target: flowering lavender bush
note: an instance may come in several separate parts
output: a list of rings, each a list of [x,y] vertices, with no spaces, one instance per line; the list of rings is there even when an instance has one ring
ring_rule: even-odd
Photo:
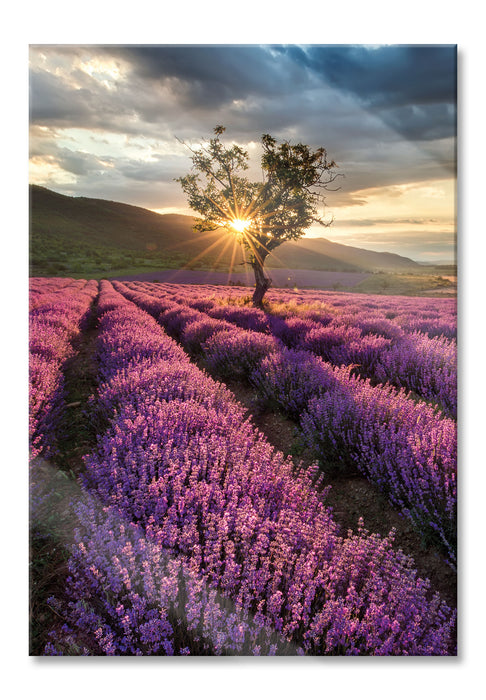
[[[248,307],[229,305],[220,305],[207,310],[213,318],[219,318],[230,322],[244,329],[262,332],[269,332],[269,324],[265,313],[260,309],[252,307]]]
[[[211,655],[256,653],[261,654],[290,653],[292,646],[271,629],[256,623],[244,613],[238,612],[232,602],[222,597],[193,564],[158,546],[146,537],[142,528],[124,521],[112,510],[102,507],[95,498],[86,495],[73,507],[78,521],[69,564],[70,573],[65,597],[69,603],[51,597],[49,602],[65,621],[61,628],[53,632],[45,651],[45,655]]]
[[[188,322],[181,335],[181,341],[187,351],[193,354],[201,354],[203,343],[216,333],[222,331],[233,331],[233,326],[226,321],[209,317],[189,322]]]
[[[319,330],[320,326],[317,322],[307,319],[297,318],[283,318],[276,316],[269,316],[269,322],[271,330],[274,336],[278,338],[287,346],[291,348],[301,348],[303,339],[307,334],[313,330]]]
[[[413,310],[407,313],[402,313],[398,312],[394,317],[394,322],[407,333],[415,333],[417,332],[426,334],[432,337],[444,337],[452,340],[457,338],[457,325],[455,315],[449,318],[445,317],[442,313],[435,311],[435,313],[425,313],[417,315],[416,311]]]
[[[279,346],[279,342],[272,337],[258,332],[233,329],[229,331],[218,331],[202,344],[202,349],[206,363],[210,369],[222,377],[246,377],[257,366],[263,357],[276,350]]]
[[[161,323],[169,334],[178,339],[181,335],[186,325],[205,317],[199,311],[191,309],[183,305],[174,305],[160,314],[158,317],[159,322]]]
[[[49,279],[46,284],[46,294],[42,292],[42,283],[38,280],[35,286],[37,292],[33,306],[29,314],[29,434],[31,459],[46,451],[53,450],[55,441],[55,430],[62,407],[64,386],[63,367],[65,362],[73,353],[72,343],[81,330],[89,312],[90,306],[97,292],[97,283],[93,282],[61,280],[58,286]]]
[[[368,335],[362,336],[361,330],[355,326],[351,326],[341,323],[332,323],[325,327],[313,328],[307,332],[301,340],[298,346],[308,350],[318,355],[328,362],[335,365],[344,365],[355,364],[361,374],[365,376],[373,375],[377,364],[381,356],[390,346],[390,340],[376,335]]]
[[[277,408],[290,417],[298,420],[303,411],[307,408],[309,401],[313,398],[327,392],[340,391],[340,386],[331,366],[318,358],[310,352],[305,350],[294,350],[284,347],[263,358],[249,375],[249,381],[257,390],[260,398],[268,407]]]
[[[329,463],[329,455],[333,455],[333,461],[359,469],[387,494],[391,502],[410,518],[419,531],[439,544],[446,551],[452,566],[456,559],[456,510],[457,506],[456,473],[457,433],[455,423],[445,418],[438,418],[433,409],[423,404],[416,405],[402,393],[398,393],[391,388],[372,387],[369,383],[341,373],[341,391],[330,392],[311,400],[301,418],[301,425],[308,444],[321,457],[324,470]]]
[[[430,337],[422,333],[416,332],[406,337],[401,343],[390,348],[380,356],[375,365],[374,372],[377,378],[383,382],[390,382],[415,392],[422,397],[438,404],[450,415],[455,418],[457,414],[457,346],[455,342],[442,337]]]
[[[359,309],[354,313],[342,313],[339,317],[340,322],[345,324],[354,326],[358,328],[364,336],[369,335],[382,337],[395,342],[399,342],[404,337],[404,331],[395,323],[388,319],[382,314],[375,312],[370,314],[369,310]]]
[[[159,296],[155,297],[145,292],[145,285],[132,283],[129,290],[124,283],[114,281],[111,287],[117,296],[119,290],[123,290],[129,300],[131,300],[144,310],[155,317],[173,307],[175,304],[174,300],[165,296]]]

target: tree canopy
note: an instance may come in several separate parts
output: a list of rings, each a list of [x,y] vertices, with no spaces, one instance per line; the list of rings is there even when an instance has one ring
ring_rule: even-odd
[[[214,136],[197,149],[191,149],[193,166],[192,171],[184,177],[176,178],[187,196],[189,206],[200,215],[194,227],[197,232],[210,231],[222,228],[233,231],[250,254],[250,263],[255,273],[256,286],[253,302],[259,306],[271,281],[265,275],[263,267],[266,257],[283,242],[300,238],[314,222],[328,227],[333,220],[325,221],[319,214],[319,207],[324,204],[323,191],[339,176],[334,172],[338,165],[332,160],[328,160],[326,149],[321,147],[314,150],[303,143],[292,145],[287,140],[280,143],[267,133],[260,137],[263,151],[261,158],[262,181],[250,181],[243,173],[248,170],[249,153],[235,143],[226,147],[221,140],[226,128],[218,125],[214,130]]]

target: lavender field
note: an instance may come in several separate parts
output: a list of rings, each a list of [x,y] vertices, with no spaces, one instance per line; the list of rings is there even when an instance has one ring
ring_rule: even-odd
[[[263,310],[251,307],[246,287],[58,278],[30,278],[30,370],[29,419],[31,491],[31,655],[329,655],[456,656],[455,584],[457,553],[457,329],[455,299],[407,297],[269,289]],[[349,511],[350,491],[362,496],[355,511]],[[339,505],[332,497],[343,491]]]

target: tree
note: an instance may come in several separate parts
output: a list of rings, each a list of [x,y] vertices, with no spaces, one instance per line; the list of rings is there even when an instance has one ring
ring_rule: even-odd
[[[265,274],[264,265],[267,256],[285,241],[300,239],[314,221],[328,227],[333,221],[324,221],[318,214],[318,206],[324,203],[322,191],[339,176],[333,172],[337,166],[334,161],[328,161],[326,151],[323,147],[313,150],[306,145],[300,143],[293,145],[286,141],[279,143],[270,135],[264,134],[261,139],[263,153],[261,158],[262,182],[252,182],[241,174],[248,169],[249,153],[235,143],[228,147],[220,141],[226,127],[218,126],[214,130],[215,136],[197,149],[191,149],[193,166],[192,173],[177,179],[188,198],[189,206],[202,216],[196,220],[194,230],[199,232],[216,230],[221,227],[234,232],[250,254],[249,262],[254,271],[256,285],[253,297],[253,305],[260,306],[271,281]]]

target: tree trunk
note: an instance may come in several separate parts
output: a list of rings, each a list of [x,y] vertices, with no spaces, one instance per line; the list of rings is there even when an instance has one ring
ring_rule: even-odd
[[[264,296],[271,284],[271,278],[266,277],[263,266],[264,258],[259,259],[261,260],[255,259],[251,264],[254,271],[256,285],[252,300],[254,307],[261,307]]]

